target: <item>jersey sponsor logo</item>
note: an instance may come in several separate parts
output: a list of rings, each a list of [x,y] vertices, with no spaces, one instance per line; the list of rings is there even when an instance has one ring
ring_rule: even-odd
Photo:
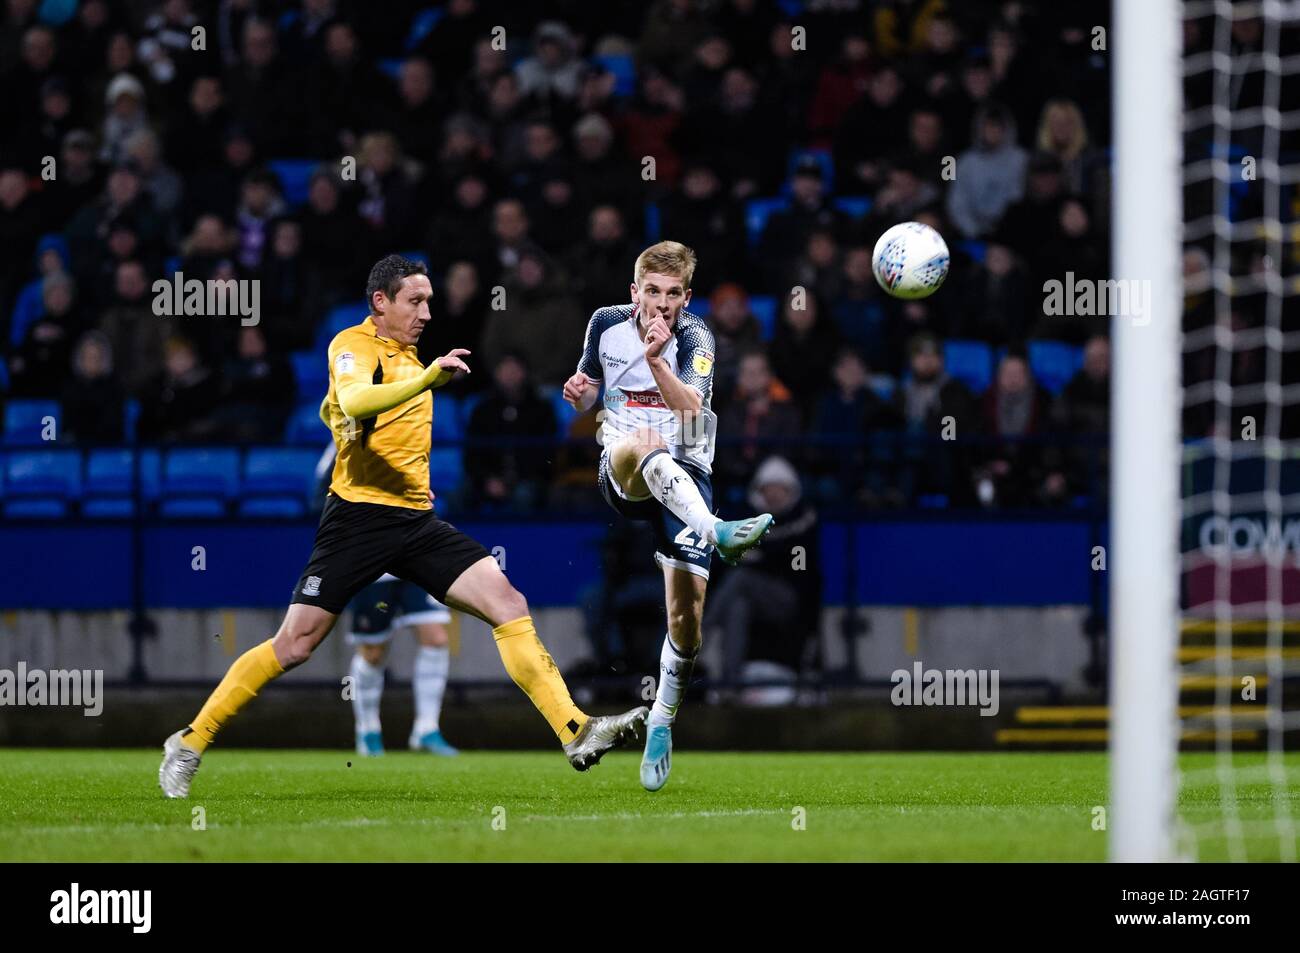
[[[712,369],[714,361],[714,357],[711,352],[700,350],[695,353],[692,361],[692,365],[695,372],[701,376],[707,376]]]
[[[305,581],[302,590],[302,594],[308,596],[319,596],[320,592],[321,577],[317,576],[309,576]]]
[[[667,408],[662,396],[658,391],[640,391],[624,390],[624,395],[627,407],[656,407]]]
[[[335,359],[335,367],[336,373],[340,375],[349,373],[355,367],[355,355],[351,352],[342,352]]]

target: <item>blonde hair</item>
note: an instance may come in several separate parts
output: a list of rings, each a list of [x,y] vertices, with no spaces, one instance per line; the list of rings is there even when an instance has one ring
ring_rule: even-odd
[[[1066,161],[1073,161],[1088,147],[1089,139],[1085,121],[1079,107],[1070,99],[1054,98],[1046,103],[1041,114],[1037,134],[1037,145],[1040,150],[1054,154]],[[1055,114],[1066,114],[1071,120],[1074,127],[1074,133],[1069,143],[1062,149],[1055,144],[1051,130],[1051,121]]]
[[[644,275],[652,272],[681,278],[684,290],[690,288],[697,260],[693,250],[681,243],[673,241],[661,241],[645,249],[637,258],[634,267],[634,283],[640,286]]]

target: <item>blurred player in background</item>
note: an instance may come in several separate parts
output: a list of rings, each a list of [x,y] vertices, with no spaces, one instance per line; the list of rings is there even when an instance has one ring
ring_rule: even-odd
[[[412,681],[415,698],[415,718],[408,742],[409,748],[452,757],[460,752],[445,740],[440,730],[440,715],[448,677],[450,654],[447,626],[451,621],[450,609],[415,585],[386,574],[356,595],[351,604],[352,624],[348,639],[355,649],[350,668],[357,754],[372,756],[384,754],[380,714],[385,677],[385,661],[394,633],[399,629],[410,629],[418,642]]]
[[[710,408],[714,360],[714,337],[705,320],[685,310],[696,265],[695,252],[681,243],[664,240],[644,250],[635,261],[630,304],[597,309],[589,321],[576,373],[564,384],[564,398],[582,413],[594,404],[603,380],[605,395],[599,440],[604,447],[598,466],[598,484],[605,502],[627,519],[650,521],[656,536],[655,559],[664,574],[668,628],[662,648],[656,698],[647,722],[647,740],[640,771],[641,784],[651,792],[664,787],[671,768],[671,729],[701,646],[701,621],[712,551],[731,563],[758,543],[773,523],[770,513],[726,523],[712,514],[711,472],[717,421]]]

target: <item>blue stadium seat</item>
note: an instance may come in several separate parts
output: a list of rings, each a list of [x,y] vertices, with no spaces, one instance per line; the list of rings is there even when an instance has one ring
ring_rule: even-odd
[[[326,354],[331,341],[342,330],[362,323],[369,314],[369,303],[363,300],[336,306],[328,312],[324,321],[319,327],[314,347],[322,356]]]
[[[304,403],[314,399],[318,402],[328,392],[329,382],[327,356],[316,350],[294,352],[289,356],[295,382],[297,398]]]
[[[1038,383],[1053,395],[1058,395],[1083,366],[1083,348],[1063,342],[1048,340],[1030,341],[1027,348],[1030,367]]]
[[[974,240],[959,240],[954,242],[952,246],[954,250],[962,252],[968,256],[972,261],[978,264],[982,264],[985,260],[987,255],[987,243],[982,241]]]
[[[289,419],[285,437],[286,442],[293,445],[309,445],[319,448],[325,445],[331,438],[330,431],[321,420],[319,416],[320,400],[302,403],[294,410]]]
[[[77,450],[47,450],[16,451],[8,454],[5,463],[6,516],[18,518],[61,518],[67,514],[69,503],[81,497],[81,455]]]
[[[614,95],[618,97],[628,97],[635,94],[637,86],[637,75],[634,57],[626,54],[594,56],[592,61],[612,74],[615,78]]]
[[[832,207],[855,219],[860,219],[869,214],[872,207],[872,198],[865,196],[840,196],[832,199]]]
[[[751,247],[757,247],[760,242],[768,220],[772,214],[786,210],[790,204],[787,198],[774,198],[752,199],[747,202],[745,208],[745,220],[748,242]]]
[[[84,517],[90,519],[131,519],[135,514],[135,505],[133,500],[128,497],[106,497],[100,498],[86,499],[82,504],[80,513]]]
[[[210,497],[196,497],[194,498],[179,498],[164,500],[159,509],[160,516],[169,519],[220,519],[226,516],[226,507],[223,501]]]
[[[400,58],[384,58],[378,60],[376,64],[379,69],[388,77],[395,82],[398,81],[402,65],[404,61]]]
[[[52,417],[56,423],[55,437],[58,436],[58,423],[61,416],[59,402],[51,400],[27,399],[16,399],[8,402],[5,407],[3,443],[9,446],[35,446],[48,445],[49,441],[42,440],[45,417]]]
[[[834,175],[834,162],[830,151],[816,149],[796,148],[791,151],[788,161],[787,179],[783,189],[783,195],[791,195],[791,181],[796,168],[799,162],[806,157],[810,157],[820,164],[825,192],[828,196],[833,191]]]
[[[946,371],[949,375],[962,381],[977,395],[982,394],[991,384],[993,373],[993,354],[988,344],[979,341],[954,339],[944,342],[944,355]]]
[[[238,511],[239,517],[255,519],[296,519],[305,516],[307,508],[303,499],[295,497],[275,496],[273,497],[260,497],[241,501]]]
[[[404,45],[407,52],[411,51],[432,31],[445,14],[445,10],[441,8],[427,8],[416,12],[412,18],[410,27]]]
[[[567,435],[572,424],[580,415],[564,398],[562,389],[555,391],[551,398],[552,403],[557,422],[558,436],[562,438]]]
[[[236,495],[239,483],[239,451],[228,448],[184,448],[171,450],[163,461],[162,490],[165,497],[193,497],[206,496],[221,499],[228,499]]]
[[[461,407],[462,398],[458,395],[439,390],[434,393],[432,432],[434,439],[445,439],[458,440],[463,436],[465,419]]]
[[[137,439],[138,423],[141,412],[140,402],[134,398],[127,398],[124,402],[124,438],[129,443],[135,443]]]
[[[709,299],[703,295],[697,295],[692,298],[691,303],[687,306],[685,310],[699,317],[707,318],[711,312],[711,305]]]
[[[88,450],[86,457],[84,492],[87,499],[131,498],[132,490],[134,451],[122,448]],[[147,501],[157,500],[160,492],[160,456],[158,451],[150,448],[139,451],[139,472],[141,495]]]
[[[897,384],[896,379],[887,374],[872,374],[867,384],[878,398],[886,402],[892,402]]]
[[[460,446],[436,445],[438,441],[460,441],[463,437],[468,416],[462,407],[467,401],[479,396],[474,394],[464,399],[452,394],[435,394],[432,430],[432,437],[435,443],[430,452],[430,483],[435,493],[449,493],[457,488],[463,480],[463,452]]]
[[[424,250],[410,250],[399,253],[404,257],[410,260],[419,262],[425,265],[426,269],[432,271],[432,266],[428,255]],[[360,320],[364,320],[364,316]]]
[[[272,159],[267,164],[280,182],[281,190],[285,202],[295,207],[303,205],[307,200],[311,175],[320,164],[318,159]]]
[[[645,227],[644,235],[647,244],[657,243],[661,237],[662,229],[661,210],[656,202],[647,202],[644,207]]]
[[[302,448],[253,448],[248,451],[244,464],[241,494],[246,497],[280,497],[294,499],[303,505],[315,487],[315,468],[320,455],[317,450]]]
[[[750,309],[760,325],[762,340],[771,341],[775,332],[778,316],[778,300],[775,296],[755,295],[749,298]]]
[[[474,409],[484,397],[486,392],[481,391],[466,395],[460,398],[459,405],[459,411],[461,431],[463,433],[467,430],[470,418]]]

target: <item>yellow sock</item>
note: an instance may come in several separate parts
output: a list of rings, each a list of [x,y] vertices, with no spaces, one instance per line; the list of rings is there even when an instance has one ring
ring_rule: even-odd
[[[190,725],[191,730],[182,736],[182,743],[201,753],[215,740],[216,735],[223,725],[256,696],[260,689],[284,672],[274,653],[272,639],[268,640],[242,654],[233,664]]]
[[[531,617],[525,616],[496,626],[492,631],[506,669],[514,681],[530,698],[563,744],[572,740],[589,718],[573,702],[555,663],[537,636]]]

